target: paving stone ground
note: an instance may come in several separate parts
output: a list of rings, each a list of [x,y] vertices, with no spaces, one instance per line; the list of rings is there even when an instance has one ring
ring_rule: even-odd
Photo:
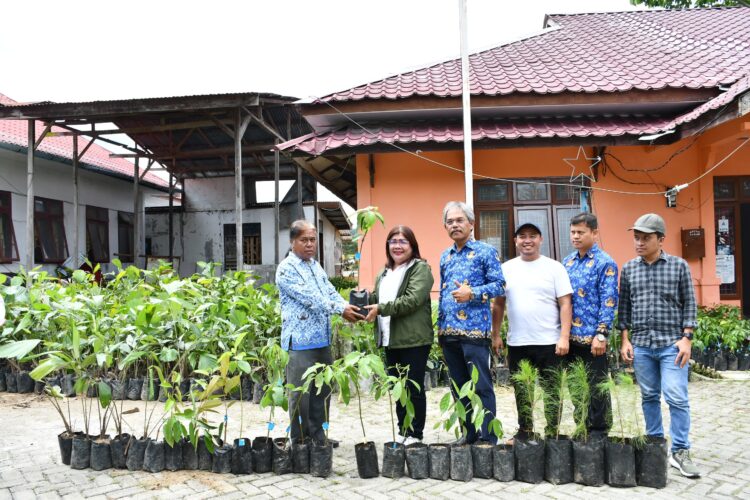
[[[595,488],[572,484],[555,486],[545,483],[534,485],[518,482],[505,483],[478,479],[468,482],[379,478],[363,480],[358,477],[354,455],[354,444],[362,439],[356,404],[346,408],[334,401],[331,412],[331,437],[341,441],[341,446],[334,451],[333,475],[326,479],[294,474],[275,476],[271,474],[221,475],[198,471],[165,472],[156,474],[118,470],[97,472],[90,470],[77,471],[61,464],[56,436],[62,430],[59,418],[49,403],[41,396],[0,393],[0,499],[43,499],[192,498],[344,498],[348,499],[415,498],[460,498],[467,499],[524,494],[541,498],[628,498],[649,496],[653,498],[750,498],[750,381],[698,381],[690,384],[693,425],[691,435],[694,460],[704,473],[702,478],[694,480],[681,477],[675,469],[670,469],[668,486],[662,490],[643,488],[619,489],[607,487]],[[363,402],[367,437],[380,445],[392,437],[387,403],[366,398]],[[499,415],[510,435],[514,432],[516,418],[512,390],[500,386],[497,391]],[[425,442],[448,441],[450,437],[431,428],[437,418],[438,401],[447,389],[439,388],[428,392],[428,420]],[[244,403],[245,436],[265,434],[267,414],[251,403]],[[143,402],[126,402],[126,408],[140,407],[141,413],[128,416],[129,431],[140,435],[143,424]],[[238,435],[240,412],[238,403],[230,409],[230,435]],[[79,428],[82,422],[79,402],[73,401],[73,418]],[[280,419],[277,428],[286,428],[286,419]],[[665,424],[668,431],[668,413],[664,405]]]

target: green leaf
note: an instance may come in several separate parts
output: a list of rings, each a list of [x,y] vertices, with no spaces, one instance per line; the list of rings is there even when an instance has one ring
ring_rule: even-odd
[[[242,360],[238,360],[236,361],[238,369],[241,371],[246,374],[250,373],[252,370],[251,364],[246,361]]]
[[[0,358],[14,358],[19,359],[25,356],[35,348],[41,341],[41,339],[30,339],[15,341],[0,346]]]
[[[204,435],[203,437],[205,445],[209,452],[209,453],[213,454],[214,450],[214,444],[212,439],[208,435]]]
[[[80,359],[80,335],[77,328],[74,324],[72,327],[72,342],[73,356],[76,360]]]
[[[161,351],[159,355],[159,360],[163,362],[172,362],[178,360],[178,352],[176,349],[169,347],[164,347]]]
[[[403,386],[401,382],[397,382],[393,387],[392,394],[393,399],[395,400],[399,400],[401,396],[403,390]]]
[[[206,353],[201,353],[199,360],[198,369],[207,371],[212,372],[216,368],[217,364],[217,359],[214,355]]]
[[[50,356],[36,367],[35,369],[30,372],[30,376],[36,381],[40,381],[45,378],[48,374],[64,367],[68,364],[67,361],[55,356]]]
[[[14,330],[14,334],[27,329],[31,324],[32,320],[32,318],[31,314],[26,314],[19,322],[15,329]]]
[[[173,422],[174,422],[172,418],[168,418],[165,422],[163,426],[163,431],[164,439],[169,446],[173,448],[175,440],[173,439],[172,428]]]
[[[463,385],[459,391],[458,395],[459,399],[463,399],[468,396],[468,395],[472,390],[471,386],[469,382],[467,382],[467,383]]]
[[[446,412],[449,408],[451,401],[452,393],[449,391],[442,397],[439,406],[440,410],[442,413]]]
[[[98,392],[99,402],[102,408],[106,408],[110,403],[112,399],[112,391],[110,385],[103,381],[98,382]]]
[[[460,421],[465,422],[466,420],[466,410],[463,405],[459,402],[457,402],[455,408],[455,412],[458,417]]]

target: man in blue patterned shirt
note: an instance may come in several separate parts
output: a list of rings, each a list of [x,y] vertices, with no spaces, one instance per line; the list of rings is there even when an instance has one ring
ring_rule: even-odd
[[[460,202],[448,202],[443,211],[444,226],[454,244],[442,253],[440,261],[440,294],[438,319],[439,339],[451,378],[460,389],[471,377],[472,367],[476,367],[479,375],[475,390],[488,414],[479,433],[470,423],[471,415],[467,415],[467,435],[461,438],[470,444],[480,438],[495,443],[497,438],[489,434],[487,426],[496,413],[496,403],[490,367],[490,345],[492,341],[492,328],[491,299],[503,295],[504,280],[498,251],[490,245],[473,239],[474,214],[471,208]],[[463,403],[467,408],[470,402],[464,397]]]
[[[571,363],[581,359],[589,368],[589,382],[591,389],[591,399],[586,425],[591,436],[596,437],[606,435],[611,425],[611,399],[609,393],[598,390],[597,385],[608,378],[608,366],[606,354],[608,336],[613,324],[618,298],[618,269],[615,261],[596,244],[598,236],[598,221],[595,215],[588,213],[580,213],[572,218],[570,224],[570,239],[575,251],[562,260],[568,273],[573,291],[572,299],[573,307],[572,323],[568,359]]]
[[[622,336],[621,355],[626,362],[633,362],[636,376],[641,390],[642,406],[648,436],[663,438],[661,399],[662,392],[670,411],[671,456],[669,463],[687,477],[700,477],[700,471],[691,460],[689,453],[690,412],[688,394],[688,362],[691,356],[691,343],[696,322],[696,302],[690,270],[686,260],[665,253],[662,248],[666,230],[663,218],[656,214],[644,214],[633,225],[635,249],[638,257],[629,261],[623,266],[620,285],[620,302],[618,310],[618,321]]]
[[[290,352],[286,375],[287,383],[302,386],[302,376],[306,370],[317,363],[331,364],[333,360],[330,348],[330,317],[335,313],[350,321],[361,320],[365,317],[357,313],[357,308],[344,300],[333,286],[321,266],[314,258],[317,254],[317,229],[309,221],[299,220],[292,223],[290,229],[291,252],[278,266],[276,274],[276,284],[279,289],[282,321],[281,347]],[[291,392],[289,403],[292,441],[304,435],[309,436],[317,442],[323,442],[325,435],[322,425],[325,421],[330,390],[325,387],[320,391],[315,386],[306,394],[302,395],[298,392]],[[303,398],[298,405],[296,400]]]

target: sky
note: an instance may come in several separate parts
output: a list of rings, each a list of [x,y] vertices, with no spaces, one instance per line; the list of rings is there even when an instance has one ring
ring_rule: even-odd
[[[0,31],[0,92],[20,102],[43,101],[65,102],[239,92],[269,92],[307,100],[460,56],[459,0],[380,0],[373,2],[358,0],[148,0],[77,0],[70,2],[43,0],[3,0],[3,16],[6,21]],[[626,0],[523,0],[467,0],[469,51],[474,52],[534,34],[542,28],[545,14],[638,10]]]

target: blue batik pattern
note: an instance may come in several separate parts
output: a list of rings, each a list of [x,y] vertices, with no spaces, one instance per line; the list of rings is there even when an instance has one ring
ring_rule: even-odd
[[[320,348],[330,345],[330,317],[334,314],[341,314],[347,304],[333,286],[319,263],[312,259],[304,261],[291,252],[278,266],[276,274],[276,284],[279,289],[282,321],[281,346],[286,350],[302,350]]]
[[[595,244],[587,253],[582,256],[576,251],[566,257],[563,261],[565,267],[568,272],[573,290],[573,316],[570,340],[579,343],[590,344],[598,329],[605,329],[607,333],[611,330],[618,301],[618,268],[613,259]]]
[[[474,339],[489,339],[491,332],[491,298],[504,295],[504,281],[499,253],[494,247],[476,240],[469,240],[459,252],[455,244],[443,252],[440,261],[440,292],[438,326],[440,336],[453,336]],[[473,293],[473,299],[466,303],[457,303],[450,293],[457,289],[456,281],[471,286]]]

